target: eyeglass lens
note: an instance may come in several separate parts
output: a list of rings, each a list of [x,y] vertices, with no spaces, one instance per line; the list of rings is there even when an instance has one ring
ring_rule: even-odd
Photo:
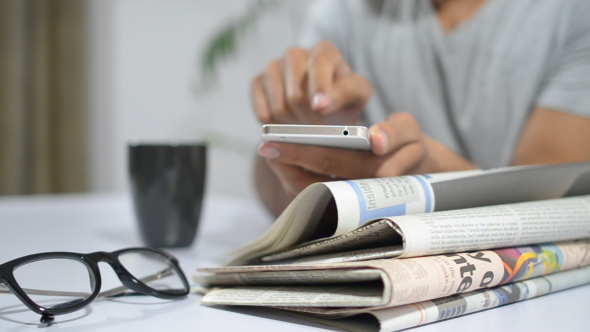
[[[141,281],[150,288],[161,291],[182,291],[187,289],[176,268],[168,258],[154,252],[137,250],[124,252],[119,255],[119,261],[133,276]]]
[[[15,268],[13,272],[13,276],[21,288],[33,302],[42,307],[47,308],[61,308],[71,306],[83,301],[89,297],[94,291],[96,286],[94,277],[88,266],[82,262],[74,259],[64,258],[49,258],[28,262]]]

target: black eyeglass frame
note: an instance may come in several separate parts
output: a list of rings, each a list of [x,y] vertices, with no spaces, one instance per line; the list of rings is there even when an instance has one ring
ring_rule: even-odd
[[[105,262],[111,266],[124,286],[135,292],[163,299],[178,299],[187,296],[190,291],[188,282],[175,257],[162,250],[144,247],[132,247],[110,252],[97,252],[86,254],[66,252],[50,252],[34,254],[15,259],[0,265],[0,283],[6,285],[19,300],[35,313],[42,315],[41,322],[48,323],[53,321],[53,316],[71,313],[81,309],[91,303],[100,293],[102,282],[98,262]],[[84,264],[92,274],[94,289],[91,295],[82,301],[63,308],[46,308],[35,303],[20,286],[13,275],[13,271],[20,266],[35,261],[62,258],[75,260]],[[158,290],[150,287],[134,276],[120,263],[119,255],[129,252],[143,252],[155,253],[162,256],[172,262],[171,266],[179,276],[184,286],[184,290]]]

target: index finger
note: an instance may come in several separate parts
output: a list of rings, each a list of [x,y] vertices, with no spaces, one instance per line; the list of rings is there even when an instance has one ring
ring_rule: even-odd
[[[317,44],[312,51],[308,63],[308,94],[311,99],[310,102],[313,110],[321,112],[327,109],[331,105],[333,97],[332,94],[333,82],[337,77],[341,77],[350,74],[350,69],[335,46],[325,41]]]

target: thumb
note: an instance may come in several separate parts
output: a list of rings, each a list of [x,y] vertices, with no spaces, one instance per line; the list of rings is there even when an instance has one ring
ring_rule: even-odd
[[[398,112],[391,115],[384,121],[370,127],[369,132],[370,139],[372,146],[372,152],[376,155],[382,156],[395,151],[406,145],[414,143],[420,140],[422,134],[421,133],[419,126],[414,117],[407,113]]]

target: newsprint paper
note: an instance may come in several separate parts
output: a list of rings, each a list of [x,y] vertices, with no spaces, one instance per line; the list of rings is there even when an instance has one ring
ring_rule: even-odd
[[[590,195],[573,197],[448,211],[425,214],[393,217],[377,220],[344,235],[301,245],[280,253],[263,257],[261,261],[270,263],[287,259],[286,263],[312,264],[345,261],[356,261],[390,257],[413,257],[454,252],[460,252],[577,239],[590,237]],[[352,250],[360,246],[370,246],[370,249]],[[303,256],[313,256],[300,259],[292,259]],[[321,255],[333,252],[337,254]]]
[[[568,164],[529,166],[405,176],[398,177],[329,182],[313,184],[298,195],[266,233],[253,242],[238,249],[229,264],[258,264],[262,257],[267,261],[290,258],[304,255],[319,254],[301,251],[297,255],[272,256],[305,244],[312,244],[323,239],[344,236],[384,218],[398,222],[394,217],[470,208],[549,199],[590,194],[590,162]],[[433,234],[431,252],[444,251],[447,245],[456,240],[455,246],[463,246],[461,241],[468,241],[476,247],[475,243],[484,244],[500,233],[506,235],[507,241],[515,232],[521,235],[511,223],[504,225],[492,225],[485,230],[491,235],[480,238],[469,238],[468,234],[474,229],[467,217],[460,217],[465,219],[464,228],[456,227],[457,234],[447,234],[448,229],[440,229]],[[479,211],[472,216],[478,220],[524,212],[503,210]],[[412,237],[405,221],[399,221],[398,229],[407,237]],[[396,233],[389,226],[381,225],[382,232]],[[451,213],[443,217],[451,219],[457,217]],[[418,217],[421,222],[427,223],[426,217]],[[440,250],[434,247],[435,242],[440,243]],[[550,211],[546,211],[548,217],[554,217]],[[427,248],[418,248],[423,251]],[[439,241],[434,237],[439,236]]]
[[[336,310],[327,310],[323,308],[282,308],[281,312],[294,316],[350,331],[359,332],[382,332],[397,331],[469,314],[541,296],[590,283],[590,266],[584,267],[535,278],[489,289],[483,289],[467,293],[463,293],[439,299],[377,310],[360,310],[351,316],[345,313],[340,313]]]
[[[197,282],[211,286],[234,286],[225,288],[212,289],[202,300],[202,304],[214,304],[283,307],[330,307],[333,314],[350,315],[363,312],[363,308],[380,309],[421,302],[525,280],[590,265],[590,239],[531,246],[401,259],[387,259],[347,263],[307,265],[249,266],[200,269],[194,277]]]

